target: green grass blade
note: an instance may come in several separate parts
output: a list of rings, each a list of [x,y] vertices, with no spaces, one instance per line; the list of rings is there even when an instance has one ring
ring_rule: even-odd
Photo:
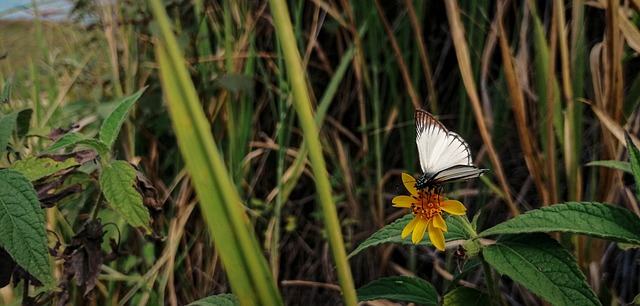
[[[159,41],[156,45],[157,56],[160,66],[161,78],[179,145],[200,201],[200,206],[224,265],[233,291],[242,305],[282,305],[280,294],[269,272],[267,264],[251,228],[239,195],[229,176],[221,156],[217,149],[191,79],[183,63],[184,59],[180,51],[165,10],[160,0],[152,0],[150,4],[158,25]]]
[[[335,205],[333,201],[332,194],[320,143],[318,136],[319,132],[311,111],[311,104],[299,53],[294,35],[289,13],[285,1],[279,0],[271,0],[270,4],[277,35],[282,47],[286,66],[294,97],[293,102],[297,112],[299,121],[305,137],[315,179],[320,204],[322,208],[328,236],[342,289],[344,305],[357,305],[357,298],[349,265],[347,260],[340,226]]]

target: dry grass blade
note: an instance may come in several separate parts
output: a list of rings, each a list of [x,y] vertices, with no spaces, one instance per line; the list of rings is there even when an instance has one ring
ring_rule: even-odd
[[[503,5],[498,7],[498,26],[501,55],[504,62],[505,79],[507,83],[508,90],[511,100],[511,106],[515,119],[516,128],[520,140],[520,144],[523,151],[526,165],[531,174],[539,194],[545,199],[548,198],[548,192],[544,185],[542,169],[541,155],[538,149],[537,143],[535,138],[532,134],[527,121],[525,100],[523,91],[518,80],[511,54],[506,38],[506,34],[502,22]]]
[[[390,43],[395,55],[396,59],[398,63],[398,68],[400,71],[407,89],[408,94],[412,103],[416,109],[421,107],[420,99],[411,81],[411,79],[401,51],[393,32],[390,24],[385,15],[384,10],[380,4],[379,0],[374,0],[375,5],[388,37]]]
[[[495,149],[483,115],[481,104],[474,81],[471,66],[467,43],[465,37],[464,30],[460,18],[461,13],[457,5],[457,1],[445,1],[446,8],[453,41],[458,61],[460,72],[471,103],[481,136],[487,149],[493,167],[492,171],[496,177],[504,194],[504,199],[507,203],[512,214],[516,216],[520,214],[512,198],[503,168],[500,160]]]
[[[626,17],[625,11],[621,8],[618,10],[620,21],[620,29],[626,40],[629,46],[637,52],[640,53],[640,32],[636,26]]]

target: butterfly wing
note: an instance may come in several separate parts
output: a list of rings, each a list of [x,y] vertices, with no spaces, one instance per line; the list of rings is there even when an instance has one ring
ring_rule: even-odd
[[[434,174],[451,167],[458,165],[471,165],[472,161],[468,145],[457,133],[448,131],[444,125],[440,122],[431,114],[421,109],[417,109],[415,114],[416,140],[420,162],[423,173],[428,174]]]
[[[456,133],[447,130],[445,126],[432,115],[424,110],[417,109],[415,115],[416,137],[416,143],[418,148],[419,158],[424,177],[428,183],[435,184],[468,179],[480,176],[487,169],[479,169],[473,166],[471,155],[468,144]]]

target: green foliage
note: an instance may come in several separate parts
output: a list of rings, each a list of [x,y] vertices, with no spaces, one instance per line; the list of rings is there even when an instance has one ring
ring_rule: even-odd
[[[402,240],[401,235],[403,229],[414,217],[413,215],[409,214],[385,226],[362,242],[358,247],[349,254],[349,258],[350,258],[360,253],[364,250],[372,247],[387,243],[391,243],[403,245],[414,245],[409,236]],[[451,217],[446,219],[448,232],[444,233],[445,241],[462,240],[470,239],[470,237],[459,218]],[[416,245],[427,246],[432,245],[427,234],[425,238]]]
[[[15,262],[40,281],[46,284],[51,284],[52,278],[47,248],[47,242],[44,224],[44,213],[40,206],[39,200],[29,180],[23,175],[13,170],[3,169],[0,173],[0,247],[4,248],[11,256]]]
[[[193,302],[188,304],[187,306],[236,306],[240,305],[238,298],[232,294],[221,294],[219,295],[209,296]]]
[[[395,276],[391,277],[378,279],[361,287],[357,291],[358,301],[368,301],[378,299],[386,299],[395,301],[399,301],[415,303],[422,305],[438,305],[438,294],[435,288],[428,282],[419,278],[404,276]]]
[[[522,215],[497,225],[480,233],[479,237],[485,237],[490,235],[541,232],[564,232],[587,235],[619,242],[640,244],[640,217],[627,210],[610,204],[581,202],[558,204],[530,211]]]
[[[15,170],[23,174],[30,181],[35,181],[44,177],[52,175],[62,170],[63,170],[80,165],[75,159],[74,157],[69,157],[63,160],[57,161],[49,157],[29,156],[16,162],[11,165],[11,169]]]
[[[520,235],[505,236],[495,244],[487,246],[482,252],[484,260],[500,273],[508,276],[548,302],[554,305],[601,305],[595,294],[588,285],[584,276],[579,269],[572,255],[552,238],[545,234],[526,234]]]
[[[18,112],[14,112],[4,115],[0,115],[0,156],[4,155],[4,153],[16,127],[17,118],[18,116]]]
[[[100,175],[100,184],[103,193],[106,199],[109,203],[131,226],[143,228],[147,234],[151,233],[149,212],[143,204],[142,196],[134,187],[136,180],[136,171],[130,164],[124,161],[115,161],[105,167]]]
[[[104,120],[99,135],[100,141],[105,144],[107,148],[112,149],[114,143],[119,133],[121,127],[134,103],[138,100],[146,89],[146,87],[144,87],[131,96],[125,97],[116,102],[118,107]]]
[[[490,297],[488,294],[472,288],[464,287],[457,287],[446,294],[443,298],[443,306],[456,306],[458,305],[473,306],[490,305],[491,301]]]
[[[64,135],[48,148],[42,152],[44,153],[48,153],[56,151],[70,146],[79,145],[85,145],[95,149],[103,157],[109,155],[109,149],[107,145],[103,142],[99,140],[87,137],[81,134],[77,133],[69,133]]]

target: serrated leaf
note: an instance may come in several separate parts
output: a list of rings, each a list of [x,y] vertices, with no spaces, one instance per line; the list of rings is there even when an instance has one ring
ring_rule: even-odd
[[[12,164],[11,169],[19,172],[26,176],[31,181],[35,181],[41,178],[48,176],[65,169],[79,165],[79,163],[72,157],[63,161],[56,161],[47,157],[29,156]]]
[[[209,296],[193,302],[186,306],[236,306],[240,305],[238,299],[235,295],[231,294],[218,294],[220,295]]]
[[[412,220],[414,216],[409,214],[387,225],[375,233],[359,245],[354,251],[349,254],[348,259],[356,255],[365,249],[385,243],[392,243],[404,245],[414,245],[409,237],[402,239],[401,236],[402,231],[407,224]],[[444,233],[445,241],[460,240],[470,239],[465,231],[461,222],[454,216],[449,216],[446,220],[448,229],[448,233]],[[417,245],[432,246],[427,234],[425,234],[425,238]]]
[[[558,204],[534,210],[497,225],[480,233],[480,237],[499,234],[509,234],[539,232],[565,232],[586,235],[618,242],[640,244],[640,218],[628,210],[610,204],[589,202],[569,202],[564,204]]]
[[[0,117],[0,159],[4,153],[11,138],[15,129],[17,119],[18,115],[18,112],[13,112]]]
[[[423,305],[438,305],[438,293],[432,285],[423,279],[405,276],[392,276],[394,277],[382,278],[373,281],[356,290],[358,301],[369,301],[379,299],[386,299],[396,301],[400,301],[416,303]]]
[[[43,283],[50,283],[52,279],[48,254],[46,235],[44,224],[44,214],[32,185],[26,177],[17,171],[3,168],[0,172],[0,244],[19,265]]]
[[[33,113],[33,109],[24,109],[18,112],[18,116],[16,122],[16,129],[18,138],[22,139],[25,135],[26,136],[29,131],[30,127],[30,121]]]
[[[129,111],[133,105],[140,97],[147,87],[144,87],[137,92],[132,95],[128,97],[123,98],[119,101],[119,105],[115,109],[104,121],[102,126],[100,130],[99,137],[102,142],[110,149],[111,149],[117,137],[121,127]]]
[[[150,216],[148,210],[144,207],[142,196],[138,193],[134,187],[136,176],[135,169],[128,163],[124,161],[116,161],[104,168],[100,176],[100,184],[105,198],[114,209],[132,226],[144,228],[147,233],[151,233],[150,224]]]
[[[640,183],[640,152],[631,139],[628,133],[625,132],[625,137],[628,153],[629,151],[629,156],[631,168],[636,184],[636,198],[640,200],[640,187],[639,189]]]
[[[626,173],[632,174],[631,166],[630,163],[621,161],[613,160],[604,160],[600,161],[593,161],[586,164],[586,166],[599,166],[620,170]]]
[[[599,301],[587,283],[585,277],[581,272],[571,254],[556,241],[546,234],[538,233],[534,234],[512,235],[504,237],[495,244],[485,247],[482,253],[485,260],[498,272],[509,277],[553,305],[600,305]]]
[[[109,149],[106,144],[99,140],[90,138],[78,133],[69,133],[64,135],[48,148],[42,152],[45,153],[49,153],[69,146],[76,145],[86,145],[96,150],[100,155],[105,155],[109,153]]]
[[[456,306],[460,305],[471,306],[482,306],[491,304],[491,300],[488,294],[472,288],[464,287],[458,287],[447,293],[443,298],[443,306]]]

